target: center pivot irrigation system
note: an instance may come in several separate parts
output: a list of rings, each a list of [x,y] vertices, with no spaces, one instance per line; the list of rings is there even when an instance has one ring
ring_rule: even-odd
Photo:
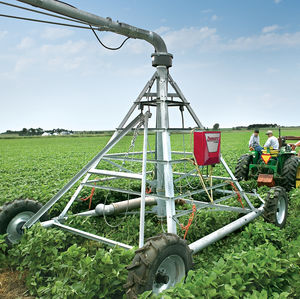
[[[21,0],[23,2],[51,12],[47,13],[34,9],[25,9],[79,23],[77,27],[92,29],[96,35],[95,30],[113,32],[130,38],[144,40],[153,45],[155,51],[152,55],[152,65],[156,70],[135,101],[105,147],[86,165],[52,198],[43,207],[31,200],[17,200],[4,206],[0,212],[1,233],[8,233],[7,239],[11,243],[16,243],[21,237],[23,227],[29,228],[39,221],[43,227],[55,227],[77,235],[113,246],[117,245],[125,249],[130,249],[138,245],[138,249],[132,263],[128,268],[127,294],[129,298],[135,298],[138,294],[148,290],[158,293],[174,285],[183,279],[192,266],[192,255],[243,226],[261,215],[268,221],[281,227],[285,224],[288,204],[285,189],[281,187],[272,187],[264,200],[254,191],[250,193],[244,191],[220,153],[221,133],[217,131],[206,131],[182,92],[169,73],[173,56],[168,52],[165,42],[158,34],[85,12],[60,1],[48,0]],[[65,225],[69,216],[95,216],[106,217],[127,211],[139,208],[139,244],[127,244]],[[177,235],[177,229],[180,225],[179,218],[204,211],[221,211],[234,212],[241,216],[236,220],[213,232],[189,244]],[[70,209],[84,188],[100,189],[109,192],[118,192],[129,195],[128,200],[106,204],[100,203],[92,210],[71,214]],[[176,128],[171,128],[169,124],[169,111],[171,107],[177,107],[182,116],[185,110],[193,119],[196,129]],[[154,213],[166,223],[167,230],[145,241],[145,218],[148,213]],[[143,131],[143,151],[131,151],[120,153],[111,150],[127,135],[132,136],[131,147],[133,147],[139,131]],[[181,151],[172,151],[170,135],[173,133],[190,134],[193,140],[192,151],[187,152],[184,147]],[[77,188],[59,215],[51,220],[44,220],[46,213],[76,184]],[[126,180],[138,184],[138,188],[121,188],[124,184],[110,184]],[[197,180],[198,184],[197,188],[182,187],[182,183],[188,180]],[[213,175],[212,169],[216,165],[229,175],[223,176]],[[155,111],[156,124],[152,129],[148,126],[151,116],[150,108]],[[155,149],[149,149],[149,132],[155,135]],[[184,208],[175,209],[178,201],[185,202]],[[134,171],[127,166],[131,163],[135,163]],[[237,195],[240,202],[234,200]],[[21,18],[32,21],[35,19]]]

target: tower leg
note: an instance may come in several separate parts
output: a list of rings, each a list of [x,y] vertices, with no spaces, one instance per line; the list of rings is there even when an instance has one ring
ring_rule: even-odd
[[[166,206],[167,226],[168,232],[176,234],[176,223],[173,219],[175,212],[174,192],[173,177],[172,166],[170,162],[171,160],[171,151],[170,132],[168,132],[169,124],[168,107],[167,103],[168,87],[168,69],[164,66],[157,66],[158,83],[158,87],[157,94],[158,92],[157,107],[157,127],[163,131],[157,133],[157,158],[165,161],[164,165],[158,164],[157,167],[157,184],[158,182],[157,190],[158,194],[164,190],[164,195],[169,198],[166,202]]]

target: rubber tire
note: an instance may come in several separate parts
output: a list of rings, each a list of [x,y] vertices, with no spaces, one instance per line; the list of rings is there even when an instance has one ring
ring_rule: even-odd
[[[129,272],[127,282],[124,286],[127,290],[126,294],[129,299],[137,298],[139,294],[152,289],[155,274],[159,266],[165,258],[171,255],[179,255],[183,260],[185,265],[186,275],[192,267],[193,263],[192,256],[192,252],[185,241],[174,234],[166,233],[148,239],[144,246],[136,251],[136,254],[131,264],[126,268]]]
[[[267,195],[267,197],[265,201],[265,205],[263,215],[265,221],[273,224],[281,228],[285,227],[287,217],[288,209],[288,197],[286,192],[284,188],[279,186],[271,187]],[[284,198],[286,206],[286,210],[285,215],[283,221],[279,223],[276,216],[277,210],[278,200],[283,197]]]
[[[9,202],[0,207],[0,234],[6,234],[7,232],[7,228],[10,221],[18,214],[22,212],[29,211],[36,213],[42,206],[42,204],[34,200],[30,199],[17,199],[10,202]],[[48,220],[48,215],[44,214],[41,218],[40,220],[43,221]],[[9,246],[14,245],[8,240],[10,239],[6,238],[6,241]]]
[[[235,170],[235,176],[239,181],[243,180],[247,181],[248,180],[249,170],[249,166],[251,162],[252,158],[252,156],[248,154],[244,154],[238,159],[237,164]]]
[[[296,187],[296,178],[298,167],[300,167],[300,159],[296,156],[290,156],[285,162],[281,173],[282,179],[281,183],[280,185],[286,189],[288,191],[292,190],[291,189]]]

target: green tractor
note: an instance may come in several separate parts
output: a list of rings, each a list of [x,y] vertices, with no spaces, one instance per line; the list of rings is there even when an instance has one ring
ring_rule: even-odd
[[[258,186],[266,185],[270,187],[277,185],[284,187],[288,192],[293,188],[300,188],[300,158],[290,145],[285,142],[288,140],[300,140],[300,137],[290,136],[278,137],[279,145],[279,150],[274,150],[266,147],[262,152],[261,156],[256,150],[250,150],[247,154],[243,154],[238,160],[235,171],[235,177],[239,180],[257,179]]]

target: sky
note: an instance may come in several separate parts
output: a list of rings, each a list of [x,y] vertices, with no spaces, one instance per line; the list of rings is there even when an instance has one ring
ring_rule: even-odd
[[[222,128],[259,123],[275,123],[285,126],[295,126],[300,124],[300,1],[296,0],[166,0],[137,0],[83,1],[67,0],[73,5],[80,9],[159,33],[165,41],[169,52],[174,55],[173,64],[169,71],[205,127],[212,127],[217,121]],[[151,64],[152,45],[140,40],[129,40],[120,51],[109,51],[100,46],[90,30],[69,28],[54,25],[35,23],[0,17],[0,132],[32,127],[45,129],[60,128],[75,130],[107,130],[116,128],[133,102],[155,71]],[[50,19],[0,4],[0,14]],[[111,33],[98,33],[104,43],[110,46],[118,46],[124,37]],[[177,110],[170,113],[170,121],[176,127],[180,123],[180,116]],[[7,0],[8,3],[27,6],[19,2]],[[194,126],[187,117],[187,125]]]

